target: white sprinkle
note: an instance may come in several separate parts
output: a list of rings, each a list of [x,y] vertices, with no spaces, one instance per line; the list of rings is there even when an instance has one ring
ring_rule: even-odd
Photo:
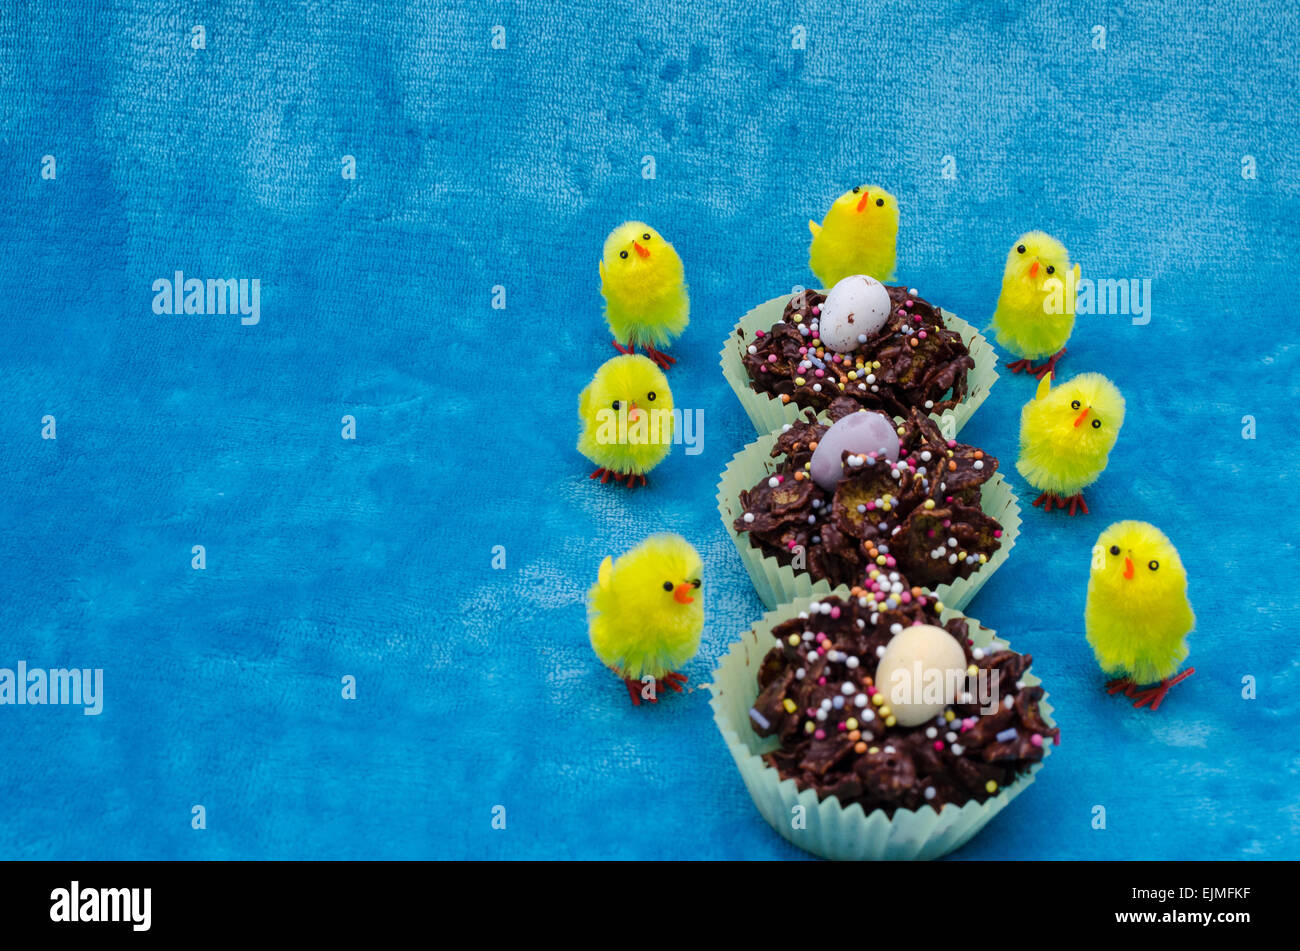
[[[834,709],[838,710],[843,708],[845,702],[843,697],[839,696],[835,696],[833,700],[833,705]]]
[[[951,564],[956,564],[958,561],[958,557],[956,553],[954,553],[949,556],[948,561]]]
[[[932,400],[926,400],[924,406],[928,410],[933,408],[934,404]]]
[[[820,705],[820,709],[824,711],[830,710],[832,706],[832,700],[828,698],[822,701]]]
[[[901,633],[903,629],[901,623],[895,623],[890,626],[890,631],[892,635],[897,635]]]
[[[936,790],[932,787],[926,787],[924,791],[924,796],[926,800],[933,800],[936,795]]]
[[[885,647],[876,647],[876,657],[885,657]]]
[[[957,742],[958,737],[957,733],[950,731],[945,734],[945,739],[949,744]]]
[[[827,711],[823,709],[816,710],[816,719],[819,721],[825,721],[827,718]]]
[[[972,655],[975,660],[982,660],[985,655],[984,649],[979,647],[972,648]]]
[[[750,513],[746,512],[743,517],[743,521],[747,523],[752,523],[755,519],[754,513]]]
[[[933,455],[927,450],[921,453],[920,457],[923,461],[927,462],[931,460]]]
[[[780,482],[776,477],[771,477],[768,481],[768,486],[771,488],[775,488],[779,486]]]
[[[853,695],[856,691],[855,685],[850,682],[845,682],[842,687],[841,690],[844,695],[849,696]]]
[[[850,655],[845,660],[846,667],[850,669],[855,669],[859,667],[860,661],[858,657]]]
[[[806,675],[806,670],[802,667],[797,669],[795,673],[796,679],[804,679]]]
[[[984,465],[982,460],[976,460],[973,464],[973,468],[976,470],[982,470]]]
[[[867,340],[867,335],[863,334],[859,334],[857,339],[859,344],[864,344]]]
[[[748,348],[748,353],[752,355],[757,353],[757,347],[751,344]]]
[[[964,746],[955,743],[950,746],[951,753],[956,756],[961,756],[964,752]]]
[[[858,693],[854,699],[854,703],[859,709],[867,705],[867,697],[865,693]]]
[[[1004,708],[1011,709],[1014,704],[1014,697],[1011,695],[1009,695],[1004,698],[1003,703]]]
[[[937,735],[937,729],[932,726],[926,729],[925,734],[929,739],[934,739]]]
[[[816,383],[818,384],[814,384],[813,389],[815,392],[819,392],[823,389],[820,383]]]

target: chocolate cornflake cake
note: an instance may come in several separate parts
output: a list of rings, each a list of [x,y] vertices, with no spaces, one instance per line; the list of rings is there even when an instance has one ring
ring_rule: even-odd
[[[851,352],[841,355],[826,348],[817,336],[818,315],[826,295],[811,289],[792,296],[780,321],[767,332],[758,331],[742,359],[754,390],[802,407],[821,411],[842,395],[866,408],[882,410],[893,416],[904,416],[913,406],[938,415],[959,404],[967,392],[967,373],[976,365],[960,335],[946,327],[940,310],[905,288],[889,286],[890,314],[886,323]]]
[[[808,475],[812,454],[828,427],[811,418],[785,426],[770,455],[786,457],[773,474],[739,495],[745,513],[734,521],[735,531],[748,534],[750,543],[785,565],[793,565],[796,553],[802,550],[804,567],[815,580],[826,579],[833,585],[860,583],[869,567],[897,568],[917,584],[930,588],[971,575],[1001,547],[1002,525],[980,509],[981,485],[995,474],[999,460],[974,447],[944,439],[934,421],[913,407],[899,427],[900,451],[898,462],[842,453],[844,473],[833,492],[823,489]],[[833,421],[859,409],[855,402],[840,398],[831,405],[828,415]]]
[[[986,801],[1043,758],[1046,741],[1059,742],[1059,730],[1047,724],[1039,707],[1044,689],[1022,683],[1033,657],[1006,650],[972,648],[965,619],[955,618],[940,625],[936,603],[919,588],[907,589],[899,574],[879,572],[872,588],[903,589],[906,602],[895,592],[887,606],[876,602],[867,590],[857,588],[849,601],[833,595],[772,629],[777,643],[765,656],[757,676],[760,693],[750,712],[751,727],[762,737],[778,736],[781,746],[763,759],[801,789],[814,789],[820,799],[835,796],[844,807],[860,802],[867,815],[879,808],[892,816],[895,810]],[[912,728],[899,726],[873,679],[880,657],[894,635],[917,623],[941,626],[957,640],[968,662],[965,685],[942,713]]]

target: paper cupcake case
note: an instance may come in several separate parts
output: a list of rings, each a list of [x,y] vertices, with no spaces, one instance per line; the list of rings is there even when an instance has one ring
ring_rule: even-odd
[[[770,453],[779,434],[779,429],[751,443],[734,456],[721,475],[717,495],[719,515],[749,574],[760,600],[769,610],[792,599],[830,593],[832,585],[824,579],[815,582],[807,571],[796,571],[752,544],[747,534],[734,529],[734,521],[745,513],[739,495],[772,474],[785,457],[773,458]],[[1001,546],[987,562],[968,577],[935,588],[934,593],[943,604],[958,610],[964,609],[979,590],[1007,559],[1018,535],[1021,522],[1019,506],[1011,487],[999,472],[981,486],[981,510],[1002,524]]]
[[[762,760],[762,755],[779,747],[776,737],[762,738],[751,729],[748,712],[758,697],[757,674],[762,660],[774,643],[771,631],[779,623],[796,616],[825,595],[802,597],[769,612],[732,645],[713,674],[711,705],[716,723],[757,808],[773,829],[794,845],[822,858],[837,860],[931,860],[962,847],[1032,782],[1043,762],[1034,764],[1014,782],[981,804],[973,800],[959,807],[949,804],[936,811],[931,805],[918,810],[897,810],[891,818],[879,809],[867,815],[860,803],[844,808],[834,796],[819,801],[814,790],[799,791],[793,779],[782,780],[777,770]],[[969,617],[974,647],[1005,649],[1009,644]],[[803,805],[803,828],[794,829],[795,805]],[[1055,725],[1045,696],[1039,707],[1049,725]],[[941,613],[942,620],[965,616],[950,607]],[[1022,682],[1033,686],[1042,682],[1029,671]],[[851,597],[846,586],[827,593]],[[1044,754],[1050,756],[1050,746],[1044,746]]]
[[[722,350],[720,360],[723,373],[759,434],[767,433],[801,417],[805,410],[792,402],[786,403],[753,389],[743,364],[743,356],[758,330],[767,331],[780,320],[791,295],[784,295],[760,304],[743,316],[730,333]],[[958,406],[941,414],[932,414],[945,438],[954,438],[985,399],[998,377],[996,367],[998,358],[991,345],[973,326],[946,311],[942,311],[945,324],[960,335],[975,362],[975,367],[968,372],[968,394]],[[737,335],[738,329],[744,329],[744,339]]]

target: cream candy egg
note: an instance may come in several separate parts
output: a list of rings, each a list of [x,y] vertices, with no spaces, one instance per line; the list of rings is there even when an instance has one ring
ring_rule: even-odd
[[[834,285],[821,305],[819,317],[819,337],[831,349],[842,354],[852,351],[860,345],[860,337],[868,337],[884,326],[888,318],[891,302],[885,286],[870,276],[858,274],[845,277]]]
[[[887,645],[878,665],[874,683],[883,694],[899,725],[905,727],[917,726],[943,713],[946,706],[952,703],[965,679],[966,659],[962,647],[948,631],[934,625],[917,625],[901,630]]]
[[[843,472],[842,453],[847,452],[859,455],[873,454],[886,457],[892,462],[897,462],[900,450],[900,443],[894,423],[882,413],[871,411],[862,411],[849,414],[832,424],[819,440],[810,462],[810,473],[817,486],[833,492]]]

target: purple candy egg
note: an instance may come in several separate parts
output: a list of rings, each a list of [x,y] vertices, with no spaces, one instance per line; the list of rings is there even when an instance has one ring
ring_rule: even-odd
[[[842,453],[847,452],[859,455],[873,454],[886,457],[893,462],[898,460],[900,445],[893,422],[881,412],[861,411],[849,415],[832,424],[820,440],[811,460],[811,476],[822,489],[833,491],[842,475]]]

